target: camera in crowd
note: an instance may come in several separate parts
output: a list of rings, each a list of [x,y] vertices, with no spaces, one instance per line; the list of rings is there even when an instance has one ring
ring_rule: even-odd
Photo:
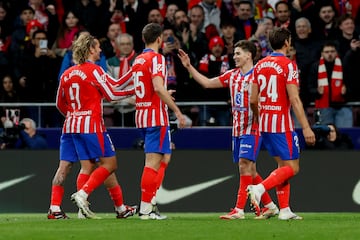
[[[12,148],[20,137],[20,131],[25,129],[25,125],[22,123],[20,123],[20,110],[18,109],[6,109],[5,114],[6,119],[3,123],[3,128],[0,128],[0,144],[6,146],[6,148]]]
[[[316,124],[312,126],[312,129],[315,135],[316,140],[316,144],[323,142],[327,137],[329,134],[331,129],[326,125]]]
[[[20,132],[26,128],[25,125],[26,124],[21,123],[17,125],[13,125],[12,127],[7,127],[0,130],[0,143],[6,145],[6,148],[10,148],[14,146],[19,138],[20,136]]]

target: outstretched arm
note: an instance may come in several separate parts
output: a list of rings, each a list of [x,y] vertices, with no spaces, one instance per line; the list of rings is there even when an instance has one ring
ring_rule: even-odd
[[[189,72],[196,81],[205,88],[222,88],[223,86],[218,77],[212,78],[210,79],[202,74],[193,67],[190,62],[190,59],[187,53],[186,53],[181,49],[179,49],[178,57],[179,57],[183,65]]]

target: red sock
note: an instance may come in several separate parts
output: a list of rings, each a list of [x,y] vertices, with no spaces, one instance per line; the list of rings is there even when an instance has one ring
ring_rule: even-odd
[[[157,188],[156,189],[157,185],[156,179],[157,175],[157,171],[149,167],[144,167],[141,182],[141,190],[142,194],[141,197],[141,201],[145,202],[150,203],[152,199],[155,195]]]
[[[238,193],[237,198],[236,208],[243,209],[245,208],[245,206],[247,199],[247,192],[246,190],[249,185],[252,184],[252,176],[251,176],[245,175],[247,176],[240,176],[240,180]]]
[[[122,205],[123,205],[123,197],[122,190],[120,185],[117,185],[117,186],[110,188],[107,189],[112,200],[113,200],[114,204],[114,206],[118,207]]]
[[[267,191],[265,191],[261,198],[261,202],[265,205],[266,205],[272,202],[272,200],[270,196]],[[261,183],[263,181],[262,177],[258,174],[253,178],[253,184],[255,185]]]
[[[88,180],[90,176],[91,175],[80,173],[79,172],[77,179],[77,190],[79,191],[84,185]]]
[[[294,172],[292,168],[289,166],[285,166],[278,168],[271,173],[262,183],[266,191],[273,188],[274,187],[283,183],[288,180],[292,177],[294,176]]]
[[[92,191],[101,185],[110,174],[110,172],[105,168],[100,166],[91,174],[88,180],[84,185],[82,188],[86,193],[90,195]]]
[[[64,187],[59,185],[53,185],[52,188],[51,197],[51,201],[50,205],[61,206],[62,201],[64,193]]]
[[[280,209],[286,208],[289,207],[290,189],[290,184],[287,180],[286,182],[280,185],[276,186],[276,192],[278,199],[278,201]]]
[[[157,189],[159,189],[163,181],[165,173],[166,167],[167,169],[168,164],[164,162],[161,162],[156,179],[157,185]]]

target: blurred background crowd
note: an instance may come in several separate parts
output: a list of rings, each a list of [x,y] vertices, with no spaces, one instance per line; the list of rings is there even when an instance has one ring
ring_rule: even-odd
[[[192,125],[204,126],[211,125],[227,126],[231,124],[228,89],[205,90],[195,82],[184,68],[177,56],[177,51],[180,47],[191,56],[192,63],[205,75],[209,77],[217,76],[234,67],[233,54],[233,46],[238,40],[249,39],[258,47],[257,60],[271,54],[272,50],[267,39],[268,32],[275,27],[287,28],[291,31],[293,50],[287,54],[298,66],[300,85],[300,95],[310,121],[325,124],[333,123],[340,128],[360,126],[360,78],[356,71],[360,66],[360,0],[254,0],[250,1],[244,0],[0,0],[0,77],[2,84],[0,95],[0,103],[16,103],[10,106],[1,107],[1,124],[5,124],[7,119],[18,121],[26,117],[39,121],[41,115],[41,127],[60,127],[63,121],[54,106],[42,107],[40,112],[36,106],[16,106],[17,103],[54,103],[59,78],[66,68],[73,65],[71,48],[73,40],[82,32],[88,32],[101,40],[102,56],[98,64],[115,79],[130,69],[133,60],[143,49],[141,31],[144,25],[150,22],[155,22],[163,25],[163,45],[161,51],[165,57],[168,73],[168,88],[175,90],[175,101],[189,103],[182,106],[183,110],[193,121]],[[134,126],[134,102],[132,98],[104,107],[106,126]],[[204,105],[198,102],[215,102]]]

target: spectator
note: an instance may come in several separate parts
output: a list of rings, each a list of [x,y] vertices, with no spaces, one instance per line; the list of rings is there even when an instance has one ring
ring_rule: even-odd
[[[223,74],[230,69],[229,63],[229,59],[228,55],[222,55],[224,47],[224,43],[221,37],[217,36],[211,39],[209,43],[209,47],[210,53],[205,55],[200,61],[199,68],[199,72],[210,78]],[[209,124],[211,125],[230,126],[230,111],[229,106],[225,106],[200,106],[199,115],[200,125],[205,125]],[[230,98],[229,91],[226,89],[223,88],[219,89],[206,89],[202,90],[203,96],[205,101],[219,101],[228,102]]]
[[[11,75],[6,74],[2,79],[2,87],[0,93],[0,102],[3,103],[14,103],[14,105],[15,106],[9,107],[1,107],[0,113],[1,119],[1,128],[5,127],[5,122],[9,120],[15,124],[19,124],[19,120],[20,114],[23,114],[23,111],[15,104],[16,102],[20,102],[20,99],[14,87],[13,79],[12,79]],[[17,119],[13,119],[12,116],[16,117]],[[15,115],[16,111],[18,114]]]
[[[310,88],[311,94],[314,94],[315,98],[315,108],[319,109],[321,118],[320,123],[321,125],[332,123],[339,127],[344,128],[353,126],[353,116],[351,107],[344,105],[346,102],[345,95],[348,89],[346,83],[343,78],[343,74],[342,63],[336,51],[336,46],[334,42],[326,42],[322,49],[320,61],[313,64],[310,74]]]
[[[83,29],[83,27],[80,23],[80,19],[75,12],[71,10],[65,13],[63,18],[62,23],[60,26],[56,40],[52,48],[56,55],[57,56],[61,59],[63,58],[67,50],[71,47],[75,34],[79,31]]]
[[[222,21],[221,24],[221,29],[222,37],[224,44],[223,55],[227,55],[228,57],[230,70],[231,69],[235,67],[235,63],[233,58],[234,54],[234,47],[235,43],[239,40],[236,34],[236,29],[233,23],[232,22],[228,22]]]
[[[290,18],[291,15],[289,3],[286,1],[278,1],[275,5],[275,24],[273,24],[277,27],[280,27],[285,28],[291,31],[292,29],[291,25],[289,24],[291,23]]]
[[[350,137],[346,134],[340,132],[336,125],[331,123],[332,124],[318,126],[314,126],[313,128],[315,132],[316,136],[316,143],[314,147],[313,146],[314,149],[325,150],[342,150],[353,149],[354,147],[353,143]]]
[[[72,45],[67,51],[65,54],[61,64],[58,76],[58,80],[60,80],[61,76],[65,71],[68,68],[76,64],[75,63],[73,60],[73,56]],[[100,66],[105,70],[106,70],[106,60],[105,56],[102,51],[100,54],[100,60],[98,60],[94,63]],[[80,34],[90,34],[89,32],[85,30],[80,30],[82,31],[77,32],[74,38],[73,42],[78,38]]]
[[[148,21],[148,16],[149,12],[153,9],[158,9],[159,7],[157,0],[127,0],[124,9],[124,14],[128,20],[126,26],[127,32],[133,36],[134,40],[134,48],[136,52],[142,51],[143,45],[141,33],[142,29]]]
[[[343,64],[344,80],[350,84],[349,90],[350,98],[351,101],[360,101],[360,94],[359,96],[360,88],[360,81],[358,81],[358,70],[360,59],[360,40],[356,40],[354,38],[351,42],[351,48],[346,54],[343,60]]]
[[[13,30],[13,23],[11,22],[12,20],[10,15],[8,6],[4,2],[0,2],[0,30],[1,28],[0,34],[0,38],[4,38],[1,40],[3,40],[8,37],[12,35],[11,34]]]
[[[15,78],[16,81],[19,81],[19,85],[23,84],[23,79],[21,79],[21,75],[19,63],[20,63],[22,59],[24,54],[24,50],[29,43],[28,41],[28,37],[26,31],[26,27],[29,22],[34,18],[34,11],[31,7],[27,6],[23,8],[22,9],[20,13],[19,18],[19,19],[11,36],[11,40],[10,49],[9,53],[11,57],[11,63],[13,67],[13,74]]]
[[[255,20],[260,20],[266,17],[273,19],[275,18],[274,12],[275,12],[271,5],[268,2],[268,0],[254,0],[254,16]]]
[[[45,31],[41,30],[38,30],[33,33],[33,38],[31,42],[31,47],[26,52],[21,62],[22,85],[19,89],[19,94],[23,102],[55,102],[55,98],[57,85],[57,76],[59,69],[59,65],[56,59],[56,56],[54,52],[46,47],[47,36]],[[30,106],[26,108],[31,119],[38,119],[39,125],[41,120],[41,126],[56,127],[60,126],[61,118],[58,117],[57,111],[53,107],[43,108],[42,115],[43,119],[39,119],[38,108]],[[40,44],[41,41],[45,43],[44,49]]]
[[[34,10],[35,14],[34,18],[43,26],[48,35],[48,39],[51,46],[53,44],[56,38],[57,29],[59,28],[58,16],[57,15],[55,7],[52,3],[47,2],[44,0],[29,0],[28,5],[32,7]]]
[[[8,51],[9,46],[11,42],[11,40],[10,36],[6,36],[3,32],[2,29],[3,29],[0,25],[0,79],[2,78],[7,71],[9,71],[10,65]],[[1,7],[0,10],[1,12]]]
[[[249,39],[256,39],[258,40],[262,50],[262,57],[265,57],[271,54],[272,52],[273,51],[268,39],[268,35],[270,31],[274,28],[273,20],[272,19],[268,17],[264,17],[261,21],[259,21],[257,29],[253,36]]]
[[[95,31],[96,25],[98,21],[102,21],[99,19],[97,19],[98,14],[97,10],[98,10],[95,4],[95,1],[91,0],[74,0],[72,11],[75,12],[82,26],[86,29],[92,34],[94,34],[91,32]]]
[[[296,0],[292,1],[288,1],[290,4],[291,15],[291,19],[294,23],[298,18],[304,17],[308,19],[311,23],[315,23],[315,21],[319,21],[318,18],[318,7],[313,0]]]
[[[23,118],[20,123],[20,126],[24,129],[19,132],[19,138],[15,145],[15,148],[28,149],[46,149],[48,146],[46,139],[41,135],[37,133],[36,129],[36,125],[35,121],[29,118]]]
[[[117,55],[107,60],[107,73],[114,78],[118,79],[129,71],[137,55],[134,49],[133,37],[127,33],[123,33],[118,36],[115,40],[116,44]],[[118,102],[114,108],[114,115],[113,117],[114,125],[117,126],[135,127],[135,96],[127,98]],[[133,84],[128,84],[126,89],[133,87]],[[104,108],[104,115],[106,115],[105,110],[109,111],[109,108]],[[106,124],[106,118],[105,121]]]
[[[220,16],[221,12],[219,8],[216,3],[218,1],[214,0],[202,0],[199,4],[204,10],[204,23],[203,27],[202,32],[205,32],[206,27],[210,24],[214,24],[215,25],[218,32],[219,34],[220,32]]]
[[[241,40],[244,39],[248,39],[256,32],[257,28],[257,24],[252,16],[252,5],[251,1],[242,0],[244,1],[240,1],[240,4],[237,10],[238,10],[238,14],[234,21],[236,28],[236,33]]]
[[[238,13],[238,11],[237,10],[242,0],[232,0],[230,1],[223,1],[221,7],[221,21],[230,22],[231,22],[237,17]]]
[[[193,61],[195,66],[198,66],[200,58],[203,56],[208,52],[207,44],[208,46],[208,40],[206,37],[205,33],[201,31],[203,27],[204,21],[204,12],[203,8],[199,5],[195,5],[189,10],[190,26],[189,25],[190,31],[189,44],[188,49]]]
[[[182,46],[184,46],[184,47],[188,45],[190,36],[190,21],[185,11],[180,9],[174,13],[174,21],[175,19],[174,28],[175,34],[180,41]]]
[[[360,94],[359,96],[360,88],[360,82],[358,79],[358,71],[360,59],[360,40],[352,40],[350,44],[351,48],[346,54],[343,60],[343,73],[344,81],[349,84],[348,91],[348,101],[360,102]],[[360,126],[360,106],[353,106],[354,122],[354,126]]]
[[[112,1],[106,0],[93,0],[95,7],[95,19],[96,19],[92,25],[87,28],[92,35],[97,36],[98,39],[105,37],[106,37],[107,33],[107,29],[103,26],[109,26],[112,15],[115,8],[116,2],[116,0],[110,0]]]
[[[150,10],[150,11],[148,15],[148,23],[157,23],[161,25],[162,27],[163,25],[164,18],[162,16],[160,11],[158,10],[160,9],[154,9]]]
[[[329,40],[335,40],[337,33],[335,17],[336,17],[336,13],[334,7],[331,3],[325,1],[319,8],[318,17],[319,18],[314,21],[314,31],[315,37],[319,39],[324,41]]]
[[[355,39],[356,40],[358,39],[358,35],[355,30],[355,27],[354,20],[351,15],[342,15],[338,20],[338,27],[340,31],[339,32],[338,36],[336,37],[338,44],[338,52],[341,59],[343,60],[344,57],[346,53],[351,47],[350,48],[351,41]]]
[[[115,40],[122,32],[122,30],[120,24],[116,23],[111,23],[108,27],[106,38],[104,38],[100,39],[100,41],[102,52],[106,59],[110,58],[116,55],[115,46]]]
[[[307,18],[301,17],[295,21],[295,29],[296,33],[293,41],[293,45],[296,51],[295,60],[299,71],[300,91],[299,93],[305,109],[309,106],[310,102],[312,102],[316,99],[311,98],[308,87],[309,81],[309,72],[312,65],[320,58],[321,48],[321,42],[313,38],[311,34],[312,31],[311,24]]]
[[[337,0],[333,0],[333,2],[337,11],[339,14],[340,15],[348,14],[352,15],[353,18],[355,18],[357,13],[358,13],[358,9],[360,9],[360,2],[357,0],[343,0],[341,1]]]
[[[164,21],[164,26],[168,27],[166,28],[173,27],[174,27],[175,21],[174,17],[174,13],[179,9],[177,4],[173,3],[174,4],[169,4],[166,9],[166,13]]]

